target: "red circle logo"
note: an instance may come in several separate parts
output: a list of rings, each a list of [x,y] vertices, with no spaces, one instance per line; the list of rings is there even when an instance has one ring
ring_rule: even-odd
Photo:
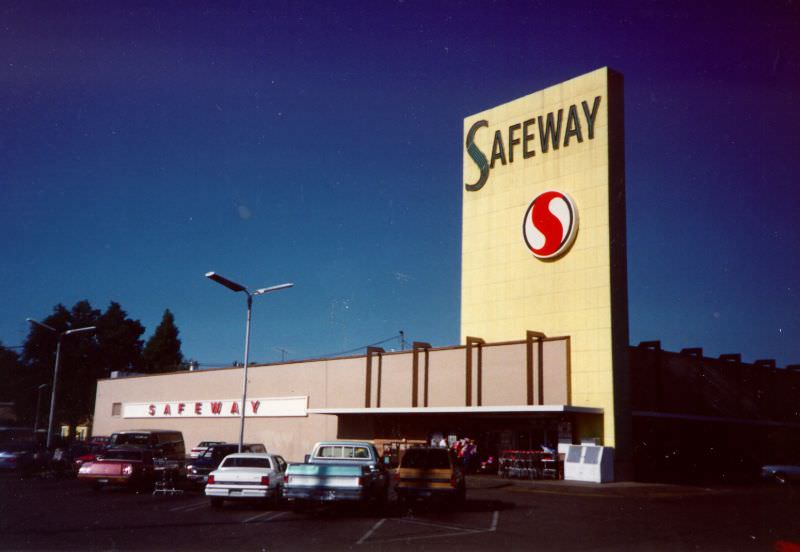
[[[572,245],[577,234],[578,224],[578,214],[573,200],[565,193],[551,190],[541,194],[532,201],[527,209],[523,223],[523,234],[526,244],[535,257],[542,259],[553,259],[565,253]]]

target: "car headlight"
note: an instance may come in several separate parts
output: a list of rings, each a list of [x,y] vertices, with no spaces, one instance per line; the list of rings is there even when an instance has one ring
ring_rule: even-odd
[[[90,470],[90,463],[84,463],[86,464],[81,465],[79,469],[79,473],[88,473]]]

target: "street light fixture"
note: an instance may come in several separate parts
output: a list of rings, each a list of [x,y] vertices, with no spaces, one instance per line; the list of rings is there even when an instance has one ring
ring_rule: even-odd
[[[247,393],[248,363],[249,365],[249,345],[251,321],[252,301],[252,297],[288,288],[293,287],[294,283],[287,283],[258,289],[251,292],[244,286],[228,279],[212,271],[205,274],[206,277],[227,288],[235,292],[244,292],[247,297],[247,310],[244,361],[243,380],[243,387],[240,414],[240,433],[238,447],[238,452],[242,452],[243,448],[243,442],[245,418],[245,409]]]
[[[48,450],[52,448],[52,433],[57,386],[60,362],[60,354],[61,344],[64,337],[72,334],[96,330],[95,326],[85,327],[67,330],[63,332],[59,332],[55,328],[31,318],[25,319],[31,323],[58,334],[54,372],[51,393],[51,401],[49,415],[47,437],[46,445]]]
[[[38,431],[38,427],[40,415],[41,408],[41,401],[42,391],[48,387],[50,384],[44,383],[38,386],[37,402],[35,419],[34,428],[34,436]]]

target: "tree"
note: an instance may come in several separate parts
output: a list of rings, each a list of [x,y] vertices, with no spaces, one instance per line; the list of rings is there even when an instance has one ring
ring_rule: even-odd
[[[63,337],[61,344],[60,370],[57,385],[55,416],[56,427],[63,422],[72,428],[85,421],[93,411],[97,377],[103,373],[102,367],[103,361],[100,354],[99,337],[96,331],[79,333]],[[101,314],[100,310],[94,309],[87,300],[77,302],[69,312],[60,304],[54,309],[54,313],[43,322],[60,332],[72,329],[98,325]],[[34,325],[31,333],[38,332],[48,345],[43,349],[37,349],[38,355],[28,348],[29,353],[35,360],[35,364],[38,370],[47,374],[41,383],[52,383],[58,334]]]
[[[129,371],[136,372],[142,370],[142,350],[144,342],[140,338],[146,329],[139,321],[127,318],[127,314],[118,303],[112,302],[97,322],[97,333],[101,356],[103,361],[102,372],[97,377],[108,377],[112,371]]]
[[[18,393],[16,399],[18,416],[21,422],[32,425],[35,418],[37,401],[38,386],[42,384],[52,384],[56,348],[58,339],[58,334],[40,326],[31,324],[29,329],[29,333],[23,346],[22,361],[24,367],[19,379]],[[61,304],[57,304],[50,315],[40,321],[44,324],[53,328],[59,333],[72,328],[70,311]],[[72,366],[72,362],[62,349],[61,368]],[[74,337],[85,336],[85,334],[78,334]],[[43,411],[50,406],[42,406]]]
[[[35,416],[37,387],[43,383],[52,384],[58,334],[70,329],[91,326],[95,326],[97,331],[73,334],[62,339],[59,378],[57,384],[55,424],[67,423],[72,428],[90,418],[94,410],[97,378],[108,378],[112,370],[135,370],[141,366],[142,341],[138,339],[144,332],[144,328],[139,321],[129,319],[118,303],[111,302],[105,313],[93,308],[87,300],[77,302],[70,311],[60,304],[55,306],[52,314],[41,321],[57,331],[53,332],[36,325],[31,325],[30,332],[24,345],[22,359],[24,366],[18,401],[18,414],[27,422],[31,422]]]
[[[181,348],[181,342],[178,338],[179,331],[175,324],[173,315],[168,309],[164,312],[161,322],[146,344],[143,351],[144,371],[148,373],[159,373],[180,370],[183,359]]]
[[[21,364],[17,353],[3,346],[0,341],[0,383],[0,403],[5,402],[16,403],[19,390],[21,372]],[[0,418],[0,424],[9,421],[13,421],[13,417],[6,420]]]

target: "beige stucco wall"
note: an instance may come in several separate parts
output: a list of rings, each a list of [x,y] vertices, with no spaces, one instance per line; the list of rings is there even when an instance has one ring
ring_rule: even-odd
[[[463,348],[430,351],[429,362],[429,406],[464,406],[465,388],[464,384],[465,370],[465,354]]]
[[[380,407],[402,407],[411,406],[412,382],[412,353],[408,352],[400,355],[384,355],[382,363],[381,402]],[[373,367],[373,374],[377,379],[377,370]],[[373,404],[377,406],[377,397]],[[378,388],[376,383],[373,388]]]
[[[238,442],[240,422],[238,418],[126,418],[111,415],[113,402],[126,403],[216,399],[234,399],[242,395],[242,369],[225,369],[220,370],[189,372],[98,381],[94,419],[92,433],[96,435],[107,435],[115,431],[127,429],[178,429],[182,431],[188,448],[203,440],[215,440]],[[264,443],[268,449],[284,455],[288,459],[301,460],[316,440],[336,438],[336,419],[330,416],[246,418],[244,441]],[[320,407],[326,407],[325,377],[325,362],[311,362],[286,365],[254,366],[249,367],[248,397],[272,397],[308,395],[310,408],[317,399]],[[350,386],[357,386],[360,380],[350,380]]]
[[[537,126],[533,143],[536,155],[524,160],[518,145],[514,163],[495,163],[484,186],[475,192],[463,189],[461,339],[472,335],[492,342],[524,338],[527,329],[571,337],[572,404],[604,408],[603,436],[606,445],[616,445],[615,409],[622,411],[626,389],[627,307],[625,252],[624,171],[622,123],[622,77],[604,68],[466,118],[464,122],[464,141],[475,122],[487,120],[488,126],[475,132],[475,143],[489,160],[496,131],[502,131],[508,149],[508,126],[564,109],[564,125],[569,107],[586,101],[591,108],[596,97],[601,97],[592,140],[584,127],[582,143],[573,138],[568,146],[542,152]],[[535,258],[524,241],[522,227],[526,211],[534,197],[550,189],[567,193],[574,199],[579,216],[579,230],[572,248],[559,259],[544,261]],[[464,185],[478,182],[479,169],[464,149]]]
[[[306,369],[309,384],[306,388],[310,395],[309,408],[344,408],[356,405],[360,406],[364,405],[365,389],[365,362],[363,357],[355,358],[340,359],[333,361],[326,361],[325,379],[321,380],[318,373],[313,366],[306,367],[305,363],[292,364],[291,366],[299,366]],[[314,394],[313,383],[320,392]],[[291,368],[286,371],[291,374],[295,369]]]
[[[483,404],[494,406],[513,404],[524,405],[527,400],[527,382],[525,370],[520,370],[519,366],[526,366],[526,349],[524,345],[513,347],[484,347],[482,352],[484,389],[482,394]],[[533,354],[536,362],[537,349],[534,349]]]
[[[238,441],[240,421],[238,417],[194,417],[188,416],[133,418],[112,415],[114,402],[119,404],[238,399],[242,390],[242,368],[187,372],[98,381],[94,420],[93,435],[106,435],[122,429],[177,429],[182,431],[188,448],[203,440]],[[366,356],[259,366],[251,366],[248,371],[248,398],[258,398],[306,396],[309,409],[364,408],[366,391]],[[245,442],[263,442],[268,449],[293,460],[301,460],[317,440],[338,438],[337,416],[318,414],[295,417],[247,417],[245,427]],[[526,343],[484,345],[482,355],[482,406],[522,406],[526,404]],[[429,406],[466,406],[466,348],[457,347],[429,350],[428,376]],[[372,356],[372,378],[370,408],[378,407],[378,387],[381,391],[381,407],[412,407],[413,353],[407,352],[383,354],[380,369],[377,355]],[[545,341],[544,346],[546,404],[569,404],[569,398],[562,393],[566,387],[568,364],[566,338]],[[425,362],[424,352],[419,352],[418,406],[423,414]],[[473,406],[477,406],[477,348],[473,354]],[[539,362],[534,348],[534,366]]]

